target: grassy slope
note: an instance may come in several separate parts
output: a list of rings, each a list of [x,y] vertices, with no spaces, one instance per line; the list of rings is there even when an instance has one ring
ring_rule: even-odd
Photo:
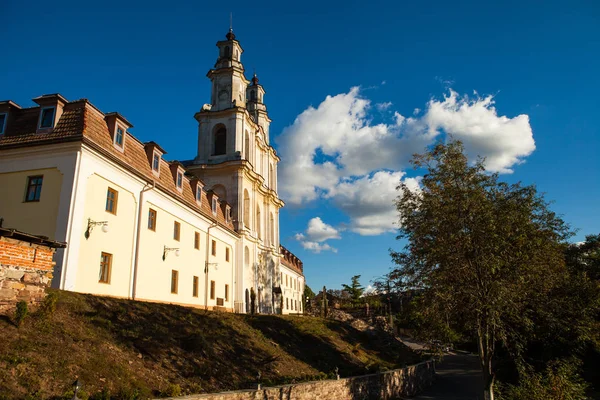
[[[313,379],[330,375],[337,365],[342,376],[355,375],[382,369],[388,369],[418,361],[418,357],[401,344],[383,335],[377,338],[356,330],[347,324],[318,318],[238,315],[191,309],[173,305],[138,302],[58,291],[57,310],[48,317],[39,313],[30,315],[19,329],[6,317],[0,320],[0,399],[25,398],[68,398],[72,382],[79,376],[87,393],[98,398],[100,390],[109,391],[113,398],[130,398],[177,394],[176,384],[182,389],[180,394],[249,388],[255,385],[257,372],[261,372],[263,385]]]

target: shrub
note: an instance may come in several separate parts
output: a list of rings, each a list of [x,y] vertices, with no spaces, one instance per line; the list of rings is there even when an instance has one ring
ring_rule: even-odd
[[[579,362],[576,360],[556,361],[550,363],[544,372],[537,373],[530,367],[520,373],[519,383],[516,385],[499,385],[497,398],[500,400],[584,400],[588,398],[585,393],[587,388],[587,384],[583,380],[577,373]]]
[[[47,294],[42,303],[40,309],[41,314],[46,317],[53,315],[56,309],[56,305],[58,300],[58,294],[56,291],[52,291]]]
[[[18,328],[19,327],[20,327],[23,321],[26,317],[28,314],[28,307],[27,302],[23,301],[19,301],[16,306],[15,315],[15,322]]]
[[[161,393],[166,397],[176,397],[181,395],[181,389],[180,385],[176,384],[169,384],[165,390]]]

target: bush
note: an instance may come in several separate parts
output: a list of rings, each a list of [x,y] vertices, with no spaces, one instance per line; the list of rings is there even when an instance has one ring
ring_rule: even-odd
[[[20,327],[23,321],[26,317],[28,314],[28,306],[26,302],[24,301],[19,301],[16,306],[15,315],[15,322],[18,328],[19,327]]]
[[[166,397],[176,397],[181,395],[181,389],[180,385],[176,384],[169,384],[166,389],[162,392],[162,395]]]
[[[580,363],[576,360],[571,359],[564,361],[555,361],[550,363],[544,372],[537,373],[530,367],[521,372],[518,385],[499,385],[497,398],[500,400],[584,400],[588,398],[585,393],[588,385],[582,379],[577,372]]]
[[[56,309],[56,305],[58,300],[58,294],[56,291],[52,291],[47,294],[42,303],[40,309],[41,314],[46,317],[53,315]]]

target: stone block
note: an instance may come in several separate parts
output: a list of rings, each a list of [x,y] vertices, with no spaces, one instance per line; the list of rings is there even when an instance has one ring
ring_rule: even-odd
[[[12,289],[8,289],[4,288],[5,289],[0,289],[0,299],[11,299],[15,298],[16,294],[16,291]]]
[[[5,277],[6,279],[21,280],[25,274],[25,273],[26,272],[13,269],[7,269],[5,273]]]

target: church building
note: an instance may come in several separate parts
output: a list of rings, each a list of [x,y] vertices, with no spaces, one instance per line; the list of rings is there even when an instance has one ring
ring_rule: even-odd
[[[270,121],[264,101],[265,92],[256,75],[248,82],[241,61],[243,50],[231,29],[225,39],[217,42],[218,52],[216,64],[207,74],[212,83],[210,103],[204,104],[194,116],[198,123],[198,151],[186,161],[167,160],[165,149],[153,141],[142,143],[128,131],[134,126],[120,112],[102,112],[86,99],[70,101],[59,94],[43,95],[34,99],[36,106],[24,108],[11,101],[0,101],[0,213],[4,226],[67,243],[67,248],[57,250],[53,285],[64,290],[246,313],[295,313],[304,311],[302,297],[305,283],[302,262],[279,243],[279,211],[284,205],[277,192],[277,165],[280,160],[269,139]]]

